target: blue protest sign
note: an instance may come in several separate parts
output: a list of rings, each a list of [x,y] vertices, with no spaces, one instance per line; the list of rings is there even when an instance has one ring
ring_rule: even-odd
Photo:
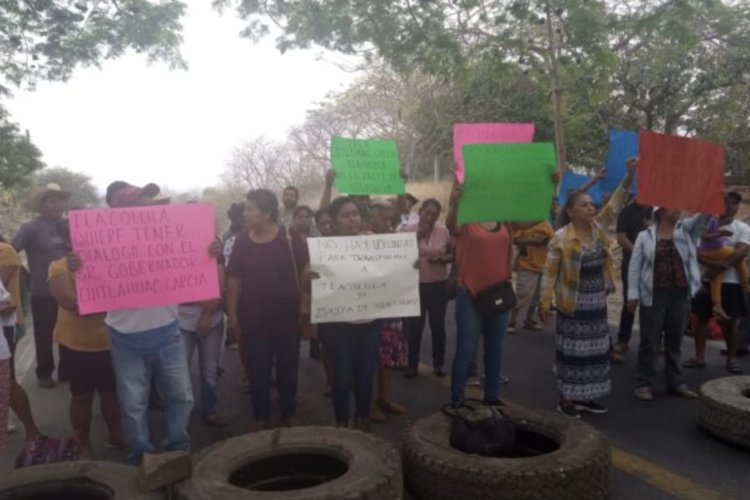
[[[579,188],[588,181],[589,181],[591,177],[567,171],[563,176],[559,193],[559,202],[560,206],[564,206],[567,199],[567,194],[570,190],[574,190]],[[596,205],[601,205],[602,201],[602,192],[598,182],[587,191]]]
[[[639,145],[637,132],[621,130],[611,130],[609,133],[609,149],[606,162],[606,176],[600,183],[600,188],[602,192],[614,192],[627,173],[626,162],[630,157],[638,156],[638,151]],[[632,185],[632,193],[636,192],[636,184],[635,180]]]

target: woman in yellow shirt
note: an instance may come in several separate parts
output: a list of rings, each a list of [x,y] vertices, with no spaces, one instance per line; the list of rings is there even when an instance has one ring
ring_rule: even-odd
[[[69,270],[66,257],[50,263],[48,281],[51,294],[58,304],[58,315],[55,331],[55,339],[60,348],[60,364],[69,375],[71,397],[70,414],[71,423],[81,444],[84,457],[93,454],[89,437],[94,393],[98,390],[100,399],[101,411],[108,429],[109,438],[106,447],[114,449],[125,449],[120,424],[120,411],[116,395],[116,382],[110,354],[110,347],[104,323],[105,314],[97,314],[85,316],[79,316],[74,275]],[[58,235],[70,247],[70,234],[67,220],[62,220],[57,224]]]

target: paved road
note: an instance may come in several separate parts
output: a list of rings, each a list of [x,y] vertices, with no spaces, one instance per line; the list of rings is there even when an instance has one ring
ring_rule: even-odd
[[[587,421],[607,434],[614,446],[615,475],[610,499],[671,499],[750,498],[750,453],[724,444],[703,433],[697,426],[697,402],[677,399],[658,391],[654,403],[639,402],[632,397],[635,381],[635,359],[632,353],[626,365],[613,367],[613,393],[605,402],[611,410],[608,415],[585,417]],[[503,360],[505,373],[512,381],[502,388],[502,396],[514,402],[536,408],[553,409],[556,403],[555,383],[550,369],[554,354],[553,335],[549,332],[531,333],[525,332],[507,338]],[[403,431],[411,421],[436,411],[448,398],[447,379],[437,379],[425,365],[419,378],[405,381],[398,375],[394,388],[397,400],[407,405],[409,410],[406,416],[392,418],[374,428],[377,433],[399,445]],[[200,449],[214,442],[245,432],[250,420],[250,397],[240,391],[240,370],[236,350],[222,353],[222,365],[227,372],[220,385],[220,402],[223,414],[231,424],[226,430],[206,427],[194,416],[192,430],[195,448]],[[63,435],[70,432],[67,414],[68,386],[61,384],[51,391],[37,388],[31,364],[33,348],[29,339],[24,339],[19,346],[19,366],[24,385],[29,392],[40,427],[50,435]],[[331,401],[322,395],[323,371],[319,363],[308,358],[305,344],[300,376],[300,392],[304,399],[298,414],[300,424],[325,425],[333,423]],[[709,379],[725,376],[718,343],[710,347],[709,368],[687,374],[689,384],[694,387]],[[93,441],[99,460],[123,461],[123,454],[102,450],[105,436],[103,423],[98,413],[94,422]],[[8,448],[0,453],[0,470],[8,471],[22,443],[21,433],[10,436]],[[163,434],[163,415],[156,413],[151,415],[157,443]],[[429,362],[429,336],[427,332],[421,359]],[[449,331],[454,332],[456,327],[449,312]],[[452,333],[448,343],[452,351]],[[745,368],[750,372],[750,365],[745,361]],[[689,350],[689,338],[684,345]]]

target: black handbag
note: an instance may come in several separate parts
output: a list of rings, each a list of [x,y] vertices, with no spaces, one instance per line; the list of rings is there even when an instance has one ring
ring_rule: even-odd
[[[490,319],[512,309],[516,306],[517,301],[511,281],[502,281],[478,293],[473,299],[475,305],[482,317],[486,319]]]
[[[497,407],[487,405],[478,400],[468,399],[456,408],[446,404],[442,409],[443,413],[450,417],[453,421],[450,433],[450,444],[454,449],[467,453],[490,457],[508,457],[512,456],[515,443],[515,426]]]

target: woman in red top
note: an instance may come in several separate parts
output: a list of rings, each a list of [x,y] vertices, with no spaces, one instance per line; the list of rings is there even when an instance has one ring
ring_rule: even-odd
[[[452,192],[446,224],[456,241],[456,264],[458,268],[458,285],[456,295],[457,344],[451,375],[451,404],[458,405],[463,401],[470,363],[474,357],[479,336],[483,335],[484,343],[485,392],[484,401],[488,404],[500,404],[499,393],[502,346],[510,319],[511,310],[490,317],[481,315],[475,303],[476,296],[494,285],[511,280],[513,248],[512,227],[502,222],[490,222],[459,225],[457,221],[458,204],[462,193],[461,185],[456,184]]]

